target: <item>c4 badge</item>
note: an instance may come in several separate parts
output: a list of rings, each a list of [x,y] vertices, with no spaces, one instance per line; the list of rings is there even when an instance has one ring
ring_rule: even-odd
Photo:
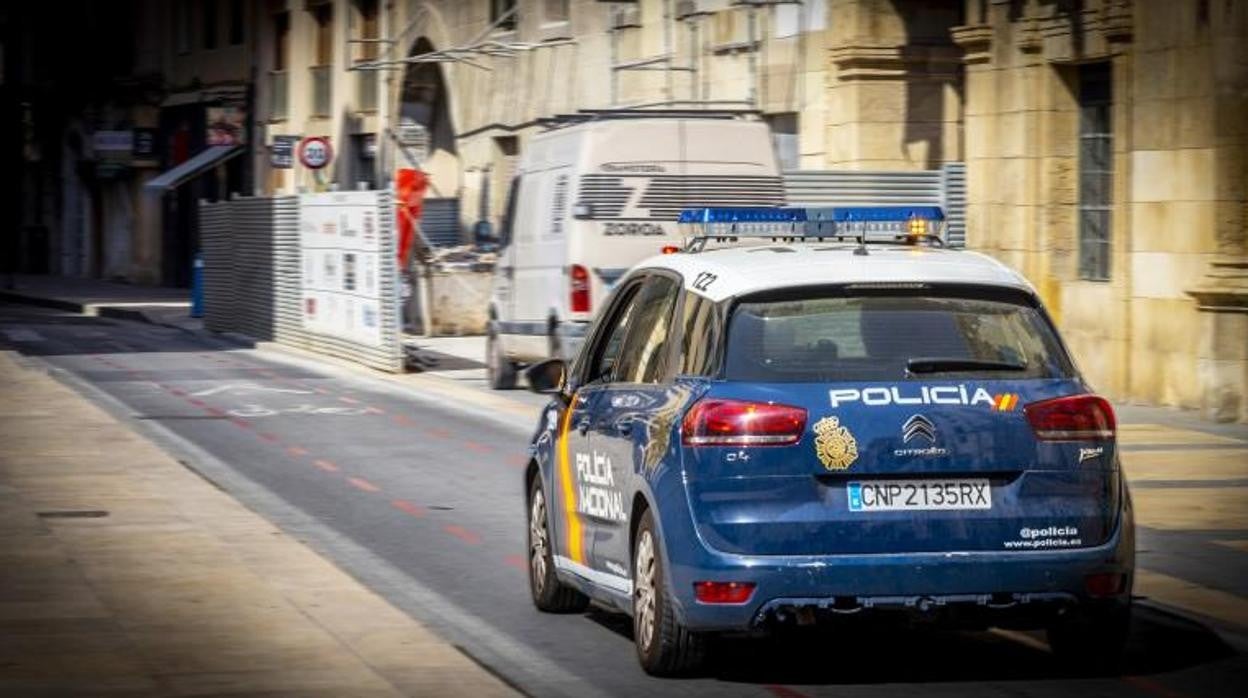
[[[829,416],[820,420],[812,427],[816,435],[815,442],[816,455],[825,468],[830,471],[842,471],[847,469],[858,459],[858,452],[856,440],[850,431],[846,427],[841,426],[837,417]]]

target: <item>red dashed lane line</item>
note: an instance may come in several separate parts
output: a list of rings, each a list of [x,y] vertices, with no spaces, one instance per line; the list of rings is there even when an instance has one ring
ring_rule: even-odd
[[[380,491],[381,488],[362,478],[353,477],[346,478],[348,483],[357,488],[364,491],[374,493]]]
[[[229,421],[236,426],[243,429],[251,429],[252,427],[250,423],[243,419],[236,417],[230,417]]]
[[[289,455],[297,457],[305,456],[309,453],[306,449],[296,446],[289,446],[286,450]]]
[[[1124,676],[1120,679],[1125,683],[1145,693],[1163,698],[1189,698],[1184,693],[1168,688],[1152,678],[1140,676]]]
[[[268,432],[257,432],[257,436],[262,439],[271,443],[277,443],[279,439],[276,435]]]
[[[465,543],[472,545],[477,545],[481,543],[481,539],[479,535],[469,530],[454,524],[447,524],[442,528],[445,532],[459,539]]]
[[[450,438],[451,434],[448,430],[440,428],[429,428],[424,431],[431,437],[442,439]]]
[[[807,694],[789,687],[781,685],[768,685],[764,687],[774,695],[780,698],[807,698]]]
[[[422,518],[428,513],[425,508],[406,500],[396,499],[391,502],[391,506],[412,516],[418,518]]]
[[[528,564],[526,559],[522,556],[513,554],[505,557],[503,561],[505,565],[524,571],[528,572]]]
[[[320,469],[327,472],[339,472],[339,467],[331,461],[323,459],[317,459],[314,463],[315,466]]]
[[[338,400],[347,404],[359,404],[359,400],[345,396],[338,396]]]
[[[415,421],[409,417],[405,415],[399,414],[395,414],[392,419],[395,423],[403,426],[407,426],[414,425]]]
[[[528,455],[513,454],[507,458],[507,463],[513,466],[522,468],[527,466],[530,459]]]
[[[465,441],[464,444],[468,449],[480,453],[491,453],[495,450],[487,445],[472,441]]]

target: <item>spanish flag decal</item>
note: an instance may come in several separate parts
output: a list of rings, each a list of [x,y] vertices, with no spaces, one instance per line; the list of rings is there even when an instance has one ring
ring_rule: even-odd
[[[1012,393],[996,394],[993,399],[993,409],[996,411],[1010,411],[1014,410],[1018,402],[1018,395]]]
[[[574,407],[577,403],[577,396],[573,395],[565,412],[560,428],[557,449],[558,474],[566,525],[566,553],[571,560],[581,564],[585,564],[581,526],[577,511],[568,439],[568,432]]]

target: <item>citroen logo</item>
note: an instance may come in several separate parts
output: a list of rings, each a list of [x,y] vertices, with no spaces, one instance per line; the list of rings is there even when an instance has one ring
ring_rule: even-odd
[[[917,414],[910,417],[903,425],[902,430],[904,443],[908,443],[913,439],[920,437],[924,438],[930,443],[935,443],[936,431],[935,425],[923,415]]]

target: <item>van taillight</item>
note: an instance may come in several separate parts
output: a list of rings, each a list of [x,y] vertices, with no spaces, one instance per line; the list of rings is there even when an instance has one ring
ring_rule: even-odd
[[[693,406],[685,416],[682,428],[682,442],[689,446],[744,446],[791,445],[799,441],[805,428],[808,413],[802,408],[776,404],[720,399],[704,399]]]
[[[1037,438],[1041,440],[1058,441],[1093,440],[1112,440],[1116,433],[1116,420],[1111,404],[1100,396],[1085,394],[1046,400],[1029,404],[1024,407],[1025,414]]]
[[[586,313],[590,311],[590,285],[589,274],[585,267],[580,265],[571,265],[569,272],[570,276],[570,304],[571,312]]]

